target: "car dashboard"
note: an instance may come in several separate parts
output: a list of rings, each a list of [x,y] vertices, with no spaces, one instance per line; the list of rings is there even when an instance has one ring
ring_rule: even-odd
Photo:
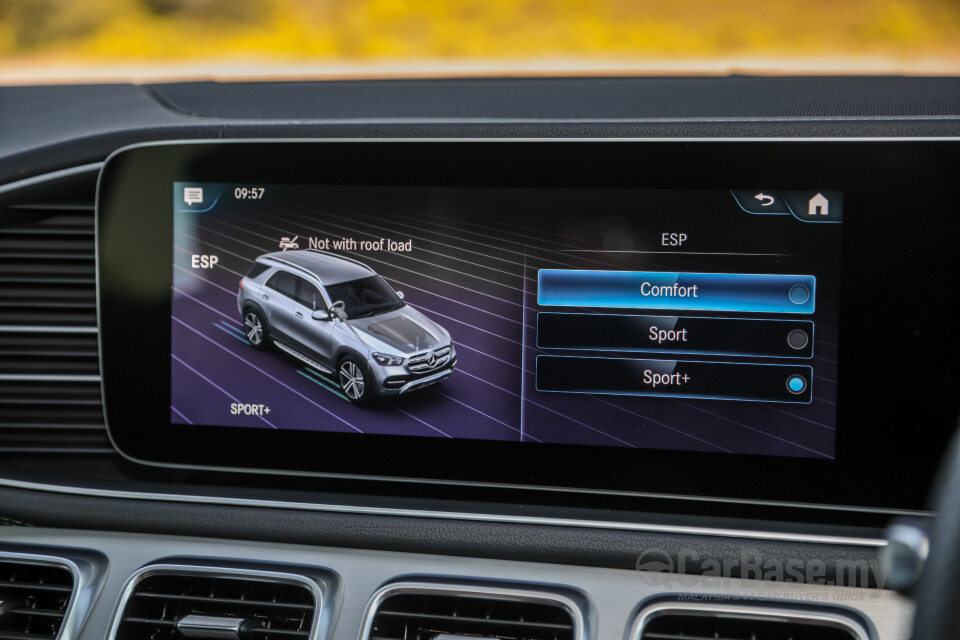
[[[725,78],[540,78],[0,87],[0,556],[0,640],[346,640],[487,638],[592,639],[908,638],[915,604],[890,571],[891,524],[922,536],[932,526],[934,477],[960,414],[959,343],[951,330],[960,233],[952,185],[960,159],[960,81],[954,78],[733,76]]]

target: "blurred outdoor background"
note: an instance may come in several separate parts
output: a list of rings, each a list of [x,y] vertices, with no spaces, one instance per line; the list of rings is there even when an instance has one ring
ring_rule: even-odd
[[[847,72],[960,73],[960,0],[0,0],[0,81],[6,84],[74,79],[81,81],[191,77],[485,75],[537,73],[764,73]]]

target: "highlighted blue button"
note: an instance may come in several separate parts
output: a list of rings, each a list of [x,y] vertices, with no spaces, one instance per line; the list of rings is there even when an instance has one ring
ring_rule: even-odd
[[[794,394],[800,394],[807,388],[807,381],[800,375],[791,375],[787,380],[787,387],[790,392]]]
[[[708,311],[811,314],[815,309],[815,277],[810,275],[689,273],[542,269],[538,275],[538,304],[545,306],[594,307],[611,308],[699,310]]]

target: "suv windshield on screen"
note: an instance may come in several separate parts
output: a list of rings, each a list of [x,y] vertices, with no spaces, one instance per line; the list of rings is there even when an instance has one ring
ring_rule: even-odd
[[[384,280],[378,276],[374,275],[365,278],[338,284],[327,286],[328,295],[333,303],[342,301],[348,318],[361,318],[402,308],[403,303]]]

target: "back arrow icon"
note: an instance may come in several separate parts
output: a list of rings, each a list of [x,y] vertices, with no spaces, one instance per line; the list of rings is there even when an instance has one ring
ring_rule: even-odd
[[[757,200],[761,201],[761,206],[769,206],[773,204],[775,200],[774,196],[770,196],[761,192],[754,196]]]

